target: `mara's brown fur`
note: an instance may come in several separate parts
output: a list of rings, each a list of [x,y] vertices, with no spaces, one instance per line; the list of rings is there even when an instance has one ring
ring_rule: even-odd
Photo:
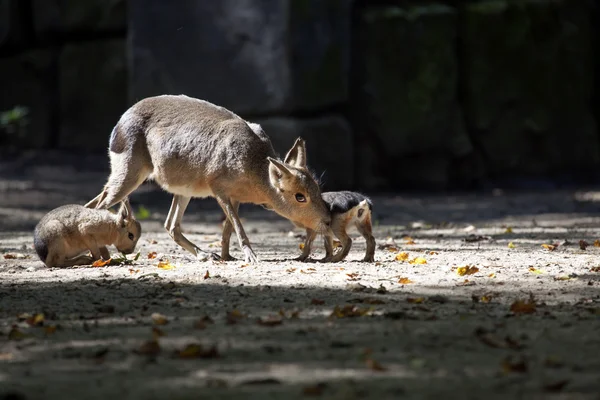
[[[184,96],[165,95],[143,99],[125,112],[113,130],[110,140],[109,150],[111,173],[102,193],[88,203],[85,207],[108,208],[130,194],[147,178],[152,178],[165,190],[175,195],[164,226],[176,242],[201,260],[219,257],[201,250],[181,233],[181,220],[191,197],[215,197],[226,216],[223,232],[221,259],[230,260],[229,243],[231,233],[235,231],[247,263],[257,261],[238,216],[239,203],[262,204],[298,225],[321,232],[329,229],[330,215],[322,199],[319,186],[307,169],[305,142],[299,137],[283,161],[278,159],[267,136],[258,124],[249,123],[230,111],[205,101]]]
[[[116,215],[107,210],[97,210],[86,208],[80,205],[67,205],[54,209],[43,217],[37,225],[34,231],[34,246],[38,255],[47,267],[64,267],[89,264],[101,258],[106,260],[111,258],[106,245],[113,245],[121,252],[127,254],[132,253],[141,234],[141,226],[135,218],[128,203],[125,199]],[[90,251],[92,256],[83,253]]]

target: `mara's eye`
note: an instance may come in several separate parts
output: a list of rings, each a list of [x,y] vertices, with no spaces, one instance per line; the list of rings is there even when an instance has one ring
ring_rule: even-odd
[[[295,196],[296,200],[301,203],[306,202],[306,198],[303,194],[299,193],[296,193]]]
[[[129,234],[128,232],[128,237],[132,242],[134,239],[134,234],[130,232]]]

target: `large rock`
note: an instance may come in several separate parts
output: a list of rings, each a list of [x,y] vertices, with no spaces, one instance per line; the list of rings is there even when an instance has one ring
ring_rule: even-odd
[[[496,0],[467,5],[464,10],[462,62],[465,70],[463,85],[467,125],[474,141],[482,152],[489,171],[496,177],[511,175],[546,175],[558,172],[570,172],[587,169],[595,173],[600,162],[600,144],[598,140],[596,123],[590,109],[592,90],[594,80],[589,1],[530,1],[516,2]]]
[[[25,28],[27,25],[23,19],[27,17],[24,12],[24,2],[21,0],[0,0],[0,49],[12,49],[22,45],[27,41],[27,33]]]
[[[195,1],[191,0],[180,0],[175,3],[158,0],[129,0],[129,19],[131,70],[130,86],[132,102],[148,96],[160,94],[184,94],[204,99],[231,109],[240,114],[264,115],[269,113],[316,109],[344,102],[347,98],[347,76],[350,39],[350,0],[244,0]]]
[[[60,56],[60,140],[59,145],[64,148],[98,149],[107,148],[111,130],[127,107],[127,77],[125,47],[124,40],[109,40],[111,41],[89,42],[65,46]]]
[[[111,31],[125,31],[126,25],[126,0],[33,0],[34,28],[36,33],[42,40],[48,38],[48,35],[58,34],[63,35],[94,32]]]
[[[297,137],[301,137],[306,141],[307,155],[307,163],[317,177],[322,177],[323,190],[351,190],[354,186],[354,150],[352,132],[346,120],[338,116],[326,116],[321,118],[305,119],[284,118],[279,117],[253,121],[259,123],[270,138],[274,148],[283,158],[294,143]]]
[[[455,9],[442,5],[434,4],[425,6],[402,8],[393,6],[365,9],[358,32],[361,55],[355,59],[360,89],[354,100],[354,117],[359,131],[358,136],[363,145],[358,153],[361,185],[376,187],[384,185],[380,179],[397,189],[409,186],[424,189],[447,187],[452,179],[471,179],[482,173],[474,169],[465,170],[466,176],[455,177],[451,172],[454,161],[471,157],[474,151],[465,130],[457,93],[458,77],[457,51],[457,14]]]
[[[53,84],[56,78],[53,74],[54,57],[50,50],[35,50],[13,57],[0,59],[0,75],[2,79],[2,88],[0,92],[0,112],[14,109],[18,106],[25,107],[27,111],[22,138],[9,138],[10,143],[19,144],[25,147],[44,147],[51,143],[52,127],[52,113],[55,108],[53,95],[54,91]]]

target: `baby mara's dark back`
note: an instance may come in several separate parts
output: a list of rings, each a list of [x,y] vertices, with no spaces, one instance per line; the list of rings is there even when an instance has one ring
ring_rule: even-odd
[[[372,210],[372,201],[366,196],[360,193],[348,191],[339,191],[337,192],[328,192],[322,193],[322,197],[329,208],[330,212],[334,214],[344,213],[357,206],[361,201],[366,200],[370,210]]]

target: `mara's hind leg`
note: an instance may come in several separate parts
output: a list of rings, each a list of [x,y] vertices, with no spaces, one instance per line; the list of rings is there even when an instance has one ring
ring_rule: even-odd
[[[95,208],[100,209],[106,209],[111,207],[121,201],[142,184],[151,172],[149,168],[145,166],[142,160],[126,153],[117,154],[111,152],[110,156],[111,166],[111,173],[108,180],[101,194],[88,203],[85,207],[91,207],[90,204],[95,204]]]
[[[300,261],[304,262],[305,261],[309,258],[311,251],[312,244],[317,235],[316,231],[307,228],[306,231],[306,237],[302,253],[300,256],[294,259],[296,261]]]
[[[376,242],[374,237],[372,233],[372,228],[370,214],[362,223],[358,223],[356,226],[358,230],[366,240],[366,251],[365,256],[363,259],[364,262],[374,262],[374,255],[376,246]]]
[[[82,254],[71,258],[65,258],[59,259],[51,266],[56,267],[69,267],[77,265],[91,265],[94,261],[93,257],[86,254]]]
[[[172,200],[172,204],[170,209],[164,226],[174,241],[186,250],[194,255],[201,261],[206,261],[210,259],[219,260],[220,258],[217,254],[205,252],[201,250],[184,236],[181,231],[181,220],[191,198],[179,195],[175,195]]]
[[[235,261],[236,259],[230,255],[230,241],[231,235],[234,230],[230,220],[226,216],[223,227],[222,238],[222,242],[221,259],[225,261]],[[239,208],[239,202],[232,201],[232,206],[236,213],[238,212]]]

